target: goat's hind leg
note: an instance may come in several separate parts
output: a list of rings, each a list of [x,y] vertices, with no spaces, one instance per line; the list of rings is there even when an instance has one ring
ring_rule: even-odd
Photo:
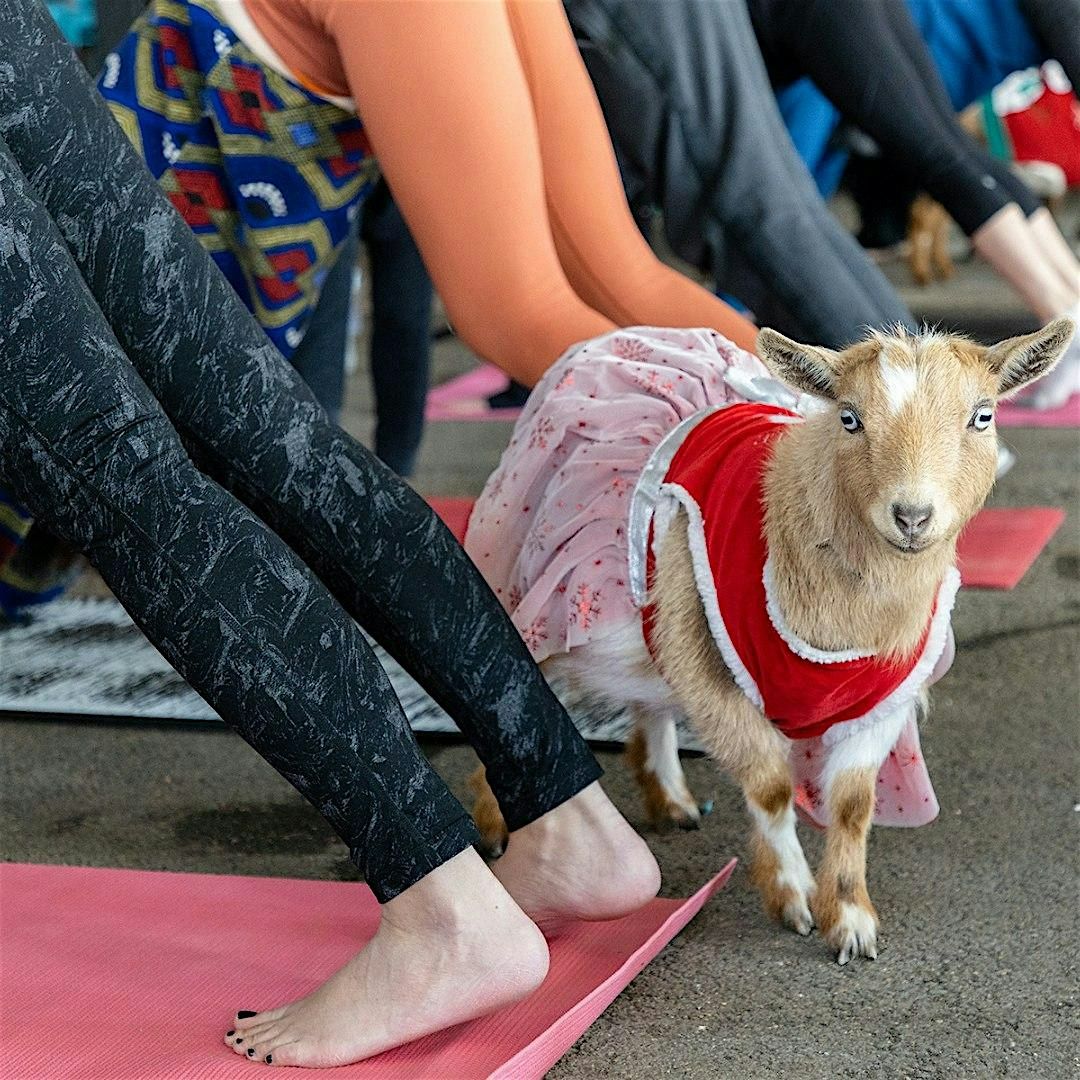
[[[508,830],[496,797],[487,782],[484,766],[480,765],[469,778],[468,785],[475,797],[471,813],[481,837],[479,847],[484,857],[490,860],[497,858],[505,851],[509,836]]]
[[[647,814],[651,823],[657,827],[672,823],[684,829],[697,829],[700,825],[702,812],[688,786],[679,757],[676,717],[673,710],[632,704],[628,710],[635,724],[634,731],[627,743],[626,758],[634,773],[642,790]]]

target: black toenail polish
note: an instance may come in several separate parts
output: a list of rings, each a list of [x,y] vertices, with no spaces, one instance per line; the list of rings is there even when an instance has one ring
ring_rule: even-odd
[[[265,1058],[265,1063],[270,1064],[272,1063],[272,1055],[268,1054]]]
[[[238,1019],[250,1018],[257,1014],[253,1011],[242,1010],[244,1011],[239,1011],[236,1015]]]
[[[247,1055],[250,1057],[253,1057],[255,1052],[253,1048],[249,1048],[247,1051]]]
[[[231,1037],[235,1034],[235,1030],[230,1030],[226,1033],[226,1037]]]
[[[238,1038],[236,1041],[237,1045],[243,1043],[243,1038]]]

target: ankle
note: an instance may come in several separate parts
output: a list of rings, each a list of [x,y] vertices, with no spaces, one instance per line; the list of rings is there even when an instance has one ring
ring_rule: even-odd
[[[558,806],[511,834],[511,838],[525,835],[534,841],[565,834],[568,830],[578,833],[583,829],[587,830],[600,825],[612,814],[618,814],[597,780]]]
[[[482,926],[491,927],[526,919],[510,896],[473,849],[469,848],[438,867],[419,881],[382,906],[382,922],[389,928],[399,932],[429,935],[434,931],[447,937],[468,936]]]

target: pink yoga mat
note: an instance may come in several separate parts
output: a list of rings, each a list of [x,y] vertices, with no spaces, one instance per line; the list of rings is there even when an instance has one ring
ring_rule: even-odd
[[[429,390],[424,417],[429,421],[452,420],[491,420],[514,421],[520,413],[520,409],[493,409],[488,405],[487,398],[507,387],[509,383],[507,376],[499,369],[489,364],[482,364],[470,371]]]
[[[974,518],[961,535],[958,546],[958,560],[963,586],[1009,590],[1016,586],[1065,519],[1065,511],[1055,508],[1031,507],[1018,509],[1002,508],[984,509]]]
[[[236,1080],[264,1075],[264,1066],[238,1057],[220,1041],[237,1008],[265,1009],[305,994],[347,960],[377,927],[378,905],[366,886],[335,882],[9,864],[0,866],[0,1017],[0,1075],[15,1080],[172,1080]],[[636,914],[606,923],[574,924],[551,940],[551,971],[543,986],[525,1002],[354,1065],[318,1073],[367,1080],[525,1080],[542,1077],[642,969],[729,878],[735,860],[688,900],[657,899]]]
[[[1080,427],[1080,394],[1074,394],[1064,405],[1054,410],[1038,411],[1019,404],[1004,402],[998,406],[996,420],[997,426],[1002,428],[1017,427]]]

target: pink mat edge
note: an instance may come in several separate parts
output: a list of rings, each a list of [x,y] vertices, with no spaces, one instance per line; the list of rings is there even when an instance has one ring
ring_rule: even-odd
[[[455,413],[449,406],[438,403],[428,406],[425,410],[425,420],[430,423],[451,422],[497,422],[512,423],[519,417],[521,410],[517,408],[493,409],[489,407],[484,399],[476,399],[474,406],[467,410]]]
[[[998,428],[1071,428],[1080,427],[1080,394],[1074,394],[1067,402],[1058,408],[1041,412],[1018,404],[1006,402],[999,407],[997,421]]]
[[[489,1075],[488,1080],[516,1080],[523,1074],[518,1070],[527,1065],[532,1065],[535,1052],[572,1031],[583,1014],[587,1016],[594,1005],[599,1003],[599,1008],[587,1020],[584,1028],[544,1066],[543,1073],[551,1068],[588,1029],[621,992],[700,911],[706,902],[727,883],[739,860],[733,856],[718,873],[687,899],[677,902],[677,906],[664,921],[623,963],[615,972],[567,1011],[561,1015],[538,1037]]]
[[[509,377],[494,365],[482,363],[476,367],[430,389],[427,398],[428,404],[443,404],[449,401],[468,399],[474,397],[485,397],[506,387],[509,382]]]

